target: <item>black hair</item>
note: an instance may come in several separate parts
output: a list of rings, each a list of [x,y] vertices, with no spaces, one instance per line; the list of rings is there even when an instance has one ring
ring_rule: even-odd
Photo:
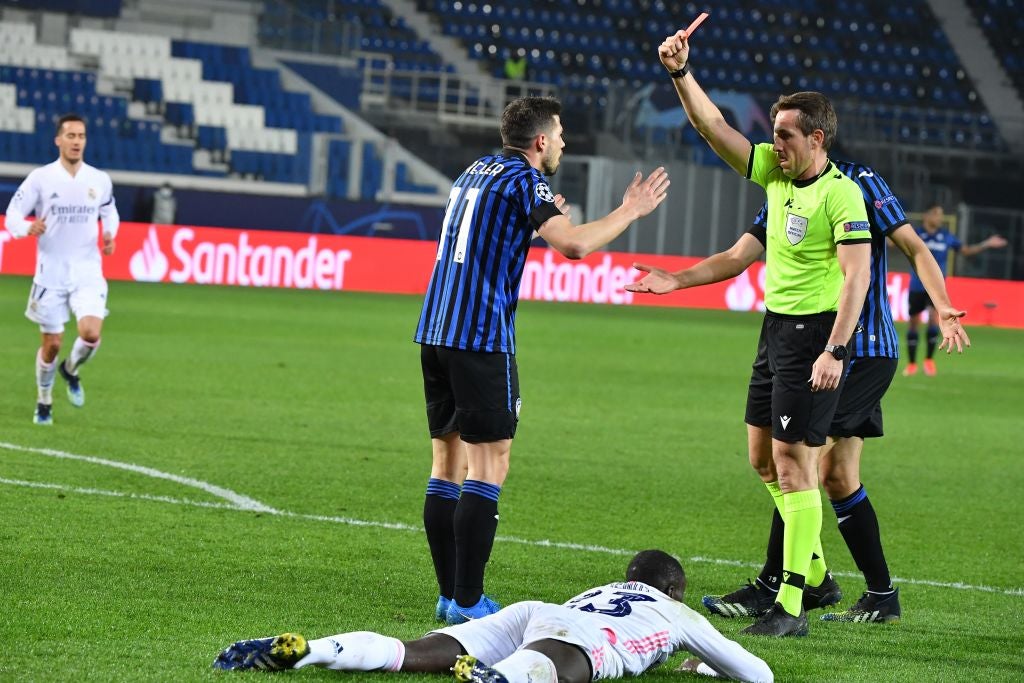
[[[85,120],[79,114],[69,113],[61,116],[57,121],[55,135],[58,136],[60,135],[64,124],[70,122],[81,122],[85,126]]]
[[[550,97],[537,97],[530,96],[515,99],[507,105],[502,115],[500,130],[503,146],[523,149],[528,148],[538,134],[549,131],[553,124],[553,117],[561,114],[561,104],[557,99]]]
[[[671,586],[678,586],[681,593],[685,591],[686,583],[685,573],[678,560],[664,551],[651,549],[639,552],[631,561],[627,569],[626,577],[627,581],[636,581],[644,583],[661,591],[667,593]]]

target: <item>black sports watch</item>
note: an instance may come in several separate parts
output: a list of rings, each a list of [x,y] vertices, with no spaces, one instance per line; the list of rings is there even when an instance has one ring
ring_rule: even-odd
[[[842,361],[847,357],[848,353],[846,346],[840,345],[827,344],[824,350],[832,355],[834,359]]]

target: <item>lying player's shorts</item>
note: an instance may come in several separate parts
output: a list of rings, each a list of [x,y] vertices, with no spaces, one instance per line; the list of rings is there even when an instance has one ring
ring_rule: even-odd
[[[514,603],[490,616],[434,631],[445,634],[457,640],[468,653],[488,665],[493,665],[513,654],[520,646],[547,639],[557,640],[577,646],[590,660],[593,681],[620,678],[624,672],[622,660],[609,643],[608,634],[596,626],[586,613],[562,606],[536,601]]]
[[[49,288],[33,283],[29,297],[25,315],[29,320],[39,324],[41,332],[49,334],[62,334],[72,312],[77,320],[89,316],[105,319],[109,312],[106,307],[108,288],[107,283],[103,278],[85,283],[70,290]]]
[[[897,359],[884,357],[853,358],[842,387],[839,402],[829,432],[831,437],[856,437],[867,438],[883,436],[883,426],[881,400],[892,382],[898,363]]]
[[[469,351],[423,344],[421,348],[421,360],[428,425],[431,437],[435,438],[458,431],[462,440],[471,443],[483,443],[512,439],[515,435],[520,409],[519,381],[515,356],[507,353]]]

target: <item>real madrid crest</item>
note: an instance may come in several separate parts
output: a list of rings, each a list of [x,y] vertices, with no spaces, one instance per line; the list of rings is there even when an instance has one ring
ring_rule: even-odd
[[[94,200],[96,199],[97,195],[96,190],[93,188],[89,188],[88,191],[88,195],[89,199]]]

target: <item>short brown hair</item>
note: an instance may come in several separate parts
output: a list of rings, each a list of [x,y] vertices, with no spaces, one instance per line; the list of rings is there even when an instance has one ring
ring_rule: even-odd
[[[557,99],[550,97],[523,97],[514,100],[507,105],[502,116],[500,130],[503,145],[520,149],[529,147],[535,137],[539,134],[548,131],[553,122],[553,117],[561,114],[561,104]]]
[[[55,135],[58,136],[60,135],[64,124],[68,122],[81,122],[85,126],[85,121],[79,114],[70,113],[62,116],[57,120]]]
[[[773,125],[779,111],[784,110],[797,109],[800,113],[797,119],[797,124],[803,134],[808,136],[815,130],[820,129],[824,132],[823,146],[826,151],[830,149],[836,138],[838,123],[835,111],[827,97],[818,92],[809,91],[795,93],[791,95],[781,95],[771,108],[770,117]]]

